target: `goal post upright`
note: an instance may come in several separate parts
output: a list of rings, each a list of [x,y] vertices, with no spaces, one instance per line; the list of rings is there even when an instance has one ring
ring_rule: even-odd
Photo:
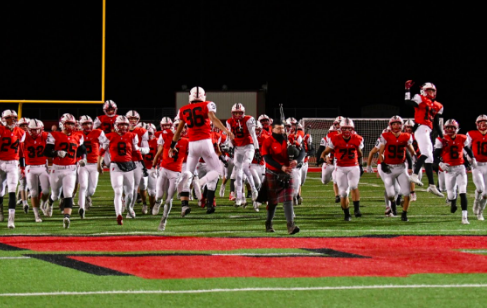
[[[105,64],[106,42],[106,0],[102,0],[102,48],[101,87],[101,100],[36,100],[14,99],[0,100],[0,103],[18,103],[18,110],[17,114],[20,119],[22,116],[22,110],[23,104],[29,103],[38,104],[99,104],[103,104],[105,101]]]

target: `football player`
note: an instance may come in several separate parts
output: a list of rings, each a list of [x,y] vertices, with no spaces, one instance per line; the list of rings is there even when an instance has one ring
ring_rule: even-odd
[[[109,166],[110,170],[110,178],[112,186],[114,190],[114,205],[117,223],[123,226],[122,207],[122,194],[125,194],[125,201],[128,206],[127,211],[131,218],[135,218],[135,213],[133,209],[133,199],[135,198],[134,179],[133,173],[136,167],[132,156],[134,152],[138,150],[138,146],[139,142],[137,134],[129,132],[130,123],[126,116],[117,116],[114,126],[115,131],[107,134],[108,143],[104,143],[104,149],[110,152],[111,162]],[[98,160],[98,169],[103,172],[102,166],[103,160],[102,152]]]
[[[412,138],[410,134],[402,132],[404,122],[401,117],[396,115],[389,120],[389,129],[381,134],[380,143],[379,155],[381,163],[380,174],[385,186],[386,194],[392,205],[392,214],[396,216],[396,209],[395,198],[397,193],[394,188],[396,183],[399,182],[400,192],[404,198],[403,209],[401,216],[401,221],[408,221],[407,212],[409,207],[410,183],[405,162],[407,157],[409,157],[409,165],[411,165],[410,156],[407,156],[406,149],[412,155],[416,154],[412,145]]]
[[[408,166],[409,170],[410,168],[411,170],[416,163],[418,157],[421,156],[419,149],[418,144],[414,137],[414,126],[415,124],[413,120],[407,120],[404,124],[404,132],[408,133],[412,136],[413,140],[413,147],[415,151],[415,155],[413,156],[412,157],[412,166]],[[410,186],[410,202],[413,202],[417,200],[417,196],[415,192],[415,183],[411,181]],[[418,178],[421,182],[423,171],[423,167],[421,167],[418,173]]]
[[[3,201],[6,186],[8,186],[9,201],[8,206],[8,220],[7,227],[12,229],[15,228],[16,191],[19,178],[19,147],[25,138],[25,131],[17,126],[17,113],[13,110],[6,109],[2,113],[2,118],[1,118],[3,126],[0,126],[0,210],[0,221],[4,221],[3,206]]]
[[[28,195],[25,174],[25,167],[21,167],[19,170],[19,183],[17,197],[17,205],[22,204],[24,212],[27,214],[28,213],[29,207],[27,199]],[[30,119],[23,117],[18,120],[17,124],[20,128],[26,132]],[[25,166],[25,158],[24,154],[23,147],[20,147],[19,154],[20,160],[23,160],[23,166]]]
[[[448,199],[451,203],[451,213],[455,213],[457,209],[457,195],[455,187],[458,184],[458,193],[461,199],[462,217],[462,224],[469,224],[468,218],[466,189],[467,185],[467,176],[463,152],[464,148],[469,156],[473,157],[472,151],[468,147],[467,136],[463,134],[458,134],[459,129],[459,125],[457,121],[453,119],[450,119],[445,122],[444,126],[445,136],[436,140],[434,153],[435,157],[435,161],[439,163],[439,166],[445,173],[445,181]],[[441,156],[442,162],[438,162]]]
[[[272,131],[271,123],[271,119],[265,114],[263,114],[258,117],[258,123],[259,121],[262,125],[262,129],[268,133],[270,136],[271,134],[271,129]]]
[[[72,212],[73,202],[73,193],[76,183],[77,157],[83,157],[86,153],[86,149],[84,145],[84,141],[83,134],[75,131],[76,120],[73,115],[66,113],[60,118],[60,126],[63,130],[59,132],[52,132],[48,134],[44,154],[45,156],[53,158],[52,170],[50,175],[51,193],[49,200],[49,210],[52,213],[53,202],[58,200],[61,185],[64,198],[64,211],[63,228],[70,228],[70,216]],[[84,158],[78,163],[81,165],[86,165],[86,159]]]
[[[210,120],[216,127],[225,132],[232,140],[234,137],[233,133],[226,128],[216,116],[216,104],[210,101],[206,101],[206,94],[203,88],[199,87],[194,87],[190,90],[189,97],[189,104],[184,106],[179,110],[178,115],[180,122],[172,140],[168,155],[171,157],[176,154],[176,147],[185,124],[187,124],[187,133],[189,141],[189,152],[186,165],[182,175],[180,184],[182,188],[180,192],[182,207],[182,216],[189,214],[191,210],[188,203],[190,190],[190,186],[196,166],[200,157],[203,157],[210,168],[210,170],[205,177],[195,180],[193,184],[196,196],[199,200],[202,197],[201,190],[202,185],[208,184],[208,198],[211,205],[212,203],[216,187],[216,184],[220,174],[220,164],[219,159],[213,148],[211,141],[211,129]]]
[[[472,171],[472,176],[476,189],[473,210],[474,214],[476,215],[478,220],[484,220],[483,214],[487,201],[487,193],[486,189],[487,177],[487,136],[486,138],[487,130],[487,115],[482,114],[477,117],[475,123],[477,127],[477,130],[472,130],[467,133],[467,145],[471,148],[473,156],[472,163],[473,168]]]
[[[237,103],[232,106],[231,113],[232,117],[226,121],[227,129],[232,132],[235,137],[233,140],[234,152],[234,172],[236,172],[235,191],[236,189],[236,206],[240,206],[244,203],[243,186],[245,173],[245,175],[252,191],[252,200],[255,201],[258,195],[258,191],[255,186],[253,178],[249,168],[255,154],[259,160],[260,154],[258,140],[255,131],[255,119],[251,116],[245,114],[245,108],[241,103]]]
[[[414,167],[413,173],[409,180],[422,187],[423,183],[419,179],[419,172],[424,163],[425,172],[428,178],[429,186],[426,191],[438,196],[445,197],[442,193],[438,191],[434,181],[432,163],[433,165],[433,146],[430,135],[434,129],[442,139],[443,135],[439,122],[439,117],[443,112],[443,105],[436,100],[437,91],[435,86],[432,82],[427,82],[422,85],[420,93],[411,98],[410,90],[414,83],[411,79],[405,82],[405,100],[406,104],[414,107],[415,113],[414,119],[416,124],[416,129],[414,133],[421,155],[418,159]]]
[[[98,182],[100,170],[98,170],[98,158],[100,154],[100,149],[104,147],[103,144],[108,142],[104,132],[100,129],[93,129],[94,124],[92,118],[87,115],[81,116],[79,121],[81,126],[86,150],[86,159],[87,161],[85,165],[80,164],[78,172],[79,188],[78,198],[79,208],[79,213],[82,220],[85,216],[85,210],[90,208],[92,205],[92,201],[91,197],[94,195]]]
[[[363,139],[360,135],[353,133],[354,129],[354,124],[351,118],[344,118],[340,123],[340,129],[341,133],[334,135],[321,155],[321,158],[324,160],[327,154],[333,152],[336,159],[336,178],[339,191],[341,207],[344,212],[344,217],[345,221],[351,221],[351,216],[349,210],[349,199],[348,197],[349,191],[352,191],[355,217],[361,217],[360,207],[358,198],[359,194],[358,187],[359,180],[362,173],[362,150],[364,146]]]

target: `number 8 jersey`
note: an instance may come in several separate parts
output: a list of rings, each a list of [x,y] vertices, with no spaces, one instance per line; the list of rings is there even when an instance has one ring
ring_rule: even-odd
[[[115,132],[106,134],[106,137],[109,141],[108,149],[111,157],[111,161],[115,163],[128,162],[133,160],[132,155],[133,151],[137,150],[138,138],[137,134],[129,132],[120,135]]]
[[[196,141],[211,138],[211,127],[210,120],[208,117],[208,112],[212,112],[216,113],[216,103],[209,101],[193,103],[183,106],[179,111],[178,116],[180,120],[187,124],[188,129],[187,134],[189,141]]]

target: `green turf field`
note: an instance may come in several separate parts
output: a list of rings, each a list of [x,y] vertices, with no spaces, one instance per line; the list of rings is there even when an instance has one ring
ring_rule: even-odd
[[[296,223],[302,230],[294,236],[288,236],[282,206],[277,208],[273,234],[264,233],[265,209],[257,213],[250,207],[236,209],[228,199],[228,183],[225,198],[218,198],[216,213],[209,215],[192,200],[192,212],[185,218],[180,218],[180,205],[176,199],[165,232],[156,231],[161,216],[141,215],[141,204],[136,205],[137,219],[124,219],[124,226],[117,226],[113,206],[113,195],[108,174],[102,175],[93,201],[94,207],[87,212],[85,220],[80,220],[74,208],[70,229],[62,229],[62,216],[57,209],[52,218],[43,217],[43,223],[35,223],[32,212],[26,215],[18,207],[15,230],[8,230],[5,222],[0,223],[0,276],[3,282],[0,294],[0,307],[88,307],[92,306],[111,307],[155,306],[174,307],[430,307],[437,305],[444,307],[485,307],[487,286],[487,222],[477,220],[471,212],[474,185],[469,181],[468,189],[470,225],[461,225],[461,209],[452,215],[445,200],[425,192],[425,188],[417,188],[418,201],[412,203],[409,213],[409,222],[402,222],[399,217],[384,217],[383,182],[372,174],[364,174],[360,184],[362,217],[345,223],[339,205],[335,203],[331,185],[322,186],[318,173],[310,173],[303,190],[303,204],[295,207]],[[85,272],[92,264],[124,275]],[[340,253],[351,253],[365,258],[345,257]],[[73,259],[83,261],[73,267]],[[96,236],[93,242],[83,236]],[[315,247],[332,249],[316,251]]]

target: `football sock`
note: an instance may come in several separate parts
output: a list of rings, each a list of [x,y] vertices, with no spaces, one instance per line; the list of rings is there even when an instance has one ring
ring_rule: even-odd
[[[413,173],[415,174],[419,174],[420,170],[424,163],[427,157],[423,155],[421,155],[418,159],[414,167]]]
[[[466,193],[460,193],[461,205],[462,211],[466,211],[467,209],[468,202],[467,199]]]
[[[15,209],[16,205],[16,196],[15,192],[9,192],[9,201],[8,208],[11,209]]]
[[[433,174],[432,164],[430,163],[425,163],[424,165],[426,176],[427,174],[429,184],[432,185],[434,185],[434,181]]]

